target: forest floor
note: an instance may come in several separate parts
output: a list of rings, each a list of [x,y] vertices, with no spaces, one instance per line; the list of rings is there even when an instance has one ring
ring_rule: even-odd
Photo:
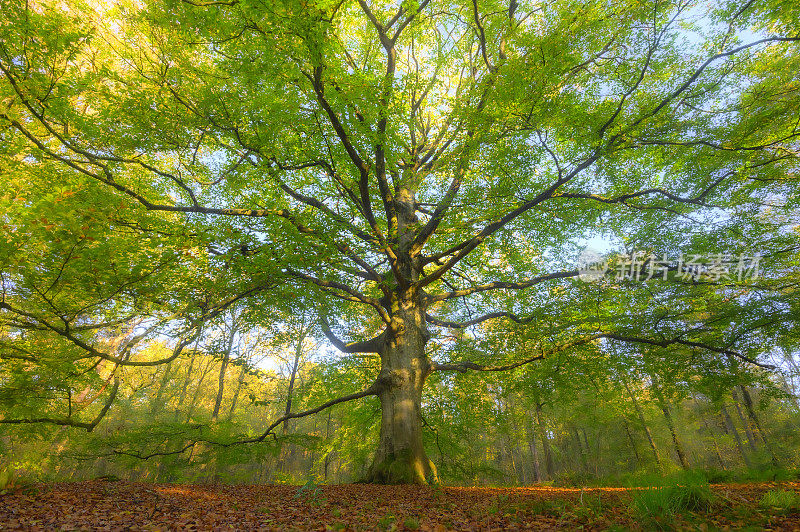
[[[800,509],[782,509],[765,506],[762,497],[769,491],[782,490],[799,492],[800,482],[784,482],[710,485],[713,496],[711,506],[701,511],[657,512],[644,513],[633,501],[642,490],[619,488],[594,488],[578,489],[547,487],[487,488],[350,485],[312,486],[260,485],[165,485],[96,480],[84,482],[29,485],[0,495],[0,530],[342,530],[409,530],[432,531],[457,530],[546,530],[550,529],[619,530],[677,529],[682,530],[800,530]]]

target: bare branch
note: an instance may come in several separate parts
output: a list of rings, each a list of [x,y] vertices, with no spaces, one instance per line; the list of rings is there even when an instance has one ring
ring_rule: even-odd
[[[389,102],[391,98],[396,66],[396,53],[393,40],[389,39],[382,24],[376,18],[364,0],[359,0],[359,5],[377,31],[380,40],[386,54],[386,70],[382,82],[377,130],[377,141],[374,146],[375,166],[375,172],[387,219],[387,230],[390,237],[397,231],[398,225],[397,213],[386,175],[386,161],[385,150],[386,132],[388,121],[387,115]],[[401,275],[397,281],[402,285],[406,285],[406,281]]]
[[[304,417],[315,414],[321,411],[341,403],[348,402],[370,396],[377,395],[380,391],[380,387],[376,382],[364,391],[337,398],[322,404],[315,408],[296,413],[292,413],[283,416],[272,423],[265,432],[255,439],[242,441],[241,443],[254,443],[262,441],[279,425],[288,420]]]
[[[462,329],[490,320],[500,318],[507,318],[519,324],[524,324],[533,321],[533,317],[522,318],[513,313],[504,311],[489,313],[465,322],[456,322],[447,320],[443,320],[430,315],[426,314],[426,320],[427,322],[437,326],[453,329]]]
[[[576,346],[583,345],[592,342],[603,335],[593,335],[586,337],[577,339],[554,347],[535,356],[516,362],[508,364],[495,366],[487,366],[468,361],[452,363],[434,364],[434,371],[454,371],[465,372],[468,370],[491,372],[512,370],[535,361]]]
[[[366,219],[376,236],[380,233],[372,209],[368,183],[369,167],[358,153],[338,116],[329,103],[326,97],[322,80],[323,66],[314,66],[313,75],[305,74],[311,83],[318,102],[322,107],[326,114],[330,123],[360,175],[359,186],[361,201]]]
[[[100,350],[77,337],[67,321],[63,326],[55,325],[46,319],[35,314],[11,306],[5,301],[0,301],[0,310],[5,310],[33,321],[44,329],[49,330],[64,338],[90,355],[123,366],[149,367],[168,363],[178,358],[185,347],[194,341],[201,333],[200,324],[219,315],[237,301],[273,286],[269,283],[256,286],[224,301],[205,311],[201,317],[196,320],[186,333],[195,330],[185,339],[179,340],[169,357],[151,361],[129,361],[126,356],[115,356]],[[128,341],[123,351],[123,355],[133,344],[144,336],[140,335]]]
[[[427,264],[445,256],[452,255],[448,261],[432,273],[421,279],[418,283],[420,287],[426,286],[437,280],[479,245],[487,238],[504,227],[514,219],[553,196],[558,188],[575,177],[582,171],[593,164],[599,157],[599,149],[596,153],[577,166],[567,175],[560,178],[549,187],[534,198],[523,202],[520,206],[484,227],[480,232],[447,251],[425,259]]]
[[[713,206],[704,202],[703,198],[707,196],[709,192],[725,178],[731,175],[731,172],[716,180],[712,185],[708,187],[698,196],[688,198],[679,196],[661,188],[653,188],[630,193],[622,194],[615,197],[606,197],[589,193],[571,193],[567,192],[554,194],[553,198],[588,199],[604,203],[611,204],[617,203],[626,204],[627,200],[652,195],[658,195],[663,196],[677,203],[692,204],[705,207],[709,207]]]
[[[628,91],[625,92],[618,103],[617,107],[612,115],[603,125],[597,134],[602,137],[607,129],[616,119],[622,110],[626,101],[639,87],[644,79],[652,58],[667,30],[674,22],[681,13],[683,9],[678,9],[670,21],[655,35],[652,43],[648,48],[644,64],[641,69],[637,79]],[[653,29],[655,34],[655,26]]]
[[[762,368],[771,370],[776,369],[775,366],[761,363],[745,355],[727,348],[720,348],[706,343],[686,340],[679,338],[656,340],[646,338],[616,334],[617,333],[605,333],[600,337],[631,343],[638,343],[660,347],[668,347],[675,344],[705,349],[717,353],[735,357],[754,365]]]
[[[495,67],[489,61],[486,48],[486,37],[484,29],[479,16],[477,0],[472,0],[473,10],[473,20],[477,28],[480,49],[483,60],[489,72],[493,71]]]
[[[430,296],[430,301],[435,302],[465,296],[476,293],[481,292],[500,289],[511,289],[516,290],[528,288],[548,280],[576,277],[580,274],[578,270],[569,270],[571,271],[556,272],[517,282],[496,281],[489,283],[452,291],[447,293]]]
[[[664,98],[654,109],[637,119],[621,132],[615,136],[612,141],[639,125],[643,121],[657,114],[672,101],[686,91],[702,74],[712,63],[720,59],[732,56],[742,51],[765,43],[786,42],[800,42],[800,37],[769,37],[746,44],[740,46],[733,49],[715,54],[709,58],[693,72],[685,82],[677,89]]]
[[[320,323],[322,332],[335,347],[344,353],[350,354],[355,353],[380,353],[383,349],[385,333],[366,341],[349,343],[347,344],[340,339],[331,331],[330,326],[325,317],[320,317]]]
[[[468,361],[449,363],[435,363],[433,371],[454,371],[465,372],[469,370],[482,371],[504,371],[514,369],[559,352],[595,341],[603,338],[631,343],[637,343],[659,347],[668,347],[676,344],[691,347],[704,349],[716,353],[735,357],[761,368],[773,370],[777,367],[772,365],[761,363],[745,355],[727,348],[720,348],[706,343],[676,338],[658,340],[614,333],[598,333],[562,344],[533,357],[509,364],[494,366],[487,366]]]
[[[295,270],[292,268],[285,268],[288,274],[300,279],[310,282],[343,299],[366,304],[374,308],[385,323],[389,323],[390,319],[389,316],[378,300],[365,295],[351,287],[334,281],[323,280],[306,273]],[[342,292],[349,295],[344,296],[338,292]]]
[[[181,0],[185,3],[198,7],[221,6],[233,6],[238,4],[240,2],[237,0],[217,0],[207,1],[185,0]]]

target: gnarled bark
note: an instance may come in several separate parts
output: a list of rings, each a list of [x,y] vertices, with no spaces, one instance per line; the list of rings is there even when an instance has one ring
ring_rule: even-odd
[[[422,436],[421,396],[425,381],[432,370],[432,365],[425,352],[425,345],[430,337],[426,327],[424,310],[418,298],[397,298],[391,302],[392,319],[389,325],[381,351],[381,369],[378,380],[382,416],[379,443],[373,463],[368,472],[366,481],[376,483],[411,483],[422,484],[439,481],[436,468],[425,452]]]

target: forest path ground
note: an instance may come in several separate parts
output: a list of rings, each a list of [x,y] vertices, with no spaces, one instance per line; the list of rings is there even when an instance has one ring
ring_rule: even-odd
[[[594,488],[578,489],[549,487],[491,488],[343,485],[299,487],[280,485],[174,485],[133,483],[121,481],[88,481],[71,483],[39,484],[15,490],[0,496],[0,530],[365,530],[547,530],[551,529],[624,530],[676,529],[683,530],[800,530],[800,511],[760,507],[759,502],[766,491],[778,489],[800,491],[800,482],[729,484],[711,485],[716,499],[710,511],[654,518],[640,515],[632,507],[632,490],[621,488]]]

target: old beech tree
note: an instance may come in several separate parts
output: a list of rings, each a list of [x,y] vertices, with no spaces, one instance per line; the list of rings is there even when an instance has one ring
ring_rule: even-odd
[[[140,238],[142,248],[163,237],[157,257],[130,246],[116,250],[138,264],[219,264],[196,275],[220,297],[188,304],[193,292],[137,277],[113,294],[98,295],[92,315],[62,312],[47,290],[21,292],[38,275],[69,263],[69,248],[55,253],[51,267],[9,269],[4,278],[2,312],[6,324],[49,335],[84,353],[84,359],[137,365],[135,351],[115,357],[102,350],[86,323],[127,297],[114,312],[135,314],[144,303],[194,309],[187,331],[175,344],[178,353],[199,334],[200,322],[238,299],[253,307],[271,304],[265,288],[296,291],[315,306],[320,329],[339,351],[380,356],[380,371],[366,390],[290,416],[306,415],[343,401],[377,395],[381,406],[380,439],[368,481],[424,483],[437,477],[423,446],[421,403],[426,380],[433,372],[510,370],[557,352],[614,341],[654,347],[683,346],[721,358],[757,361],[758,349],[746,340],[762,325],[751,324],[745,335],[728,319],[725,331],[660,318],[651,329],[586,318],[554,325],[548,314],[548,298],[582,289],[575,263],[581,242],[600,232],[631,235],[659,256],[702,245],[707,253],[752,252],[765,230],[730,239],[743,211],[758,228],[758,208],[768,197],[788,206],[797,174],[798,104],[797,8],[770,1],[731,2],[559,0],[547,2],[477,0],[380,2],[361,0],[134,0],[122,2],[11,0],[3,4],[0,45],[0,125],[3,144],[3,223],[11,235],[34,206],[36,190],[59,191],[53,202],[104,211],[103,238]],[[513,358],[430,355],[438,334],[471,328],[473,340],[492,322],[527,331],[532,341]],[[113,283],[134,266],[127,264],[116,271],[74,272],[75,283]],[[670,262],[667,275],[647,283],[683,291],[681,265]],[[58,231],[69,219],[37,215],[24,230]],[[703,244],[691,240],[712,228],[718,233]],[[30,242],[18,240],[14,252],[23,253]],[[173,253],[179,262],[158,262]]]

